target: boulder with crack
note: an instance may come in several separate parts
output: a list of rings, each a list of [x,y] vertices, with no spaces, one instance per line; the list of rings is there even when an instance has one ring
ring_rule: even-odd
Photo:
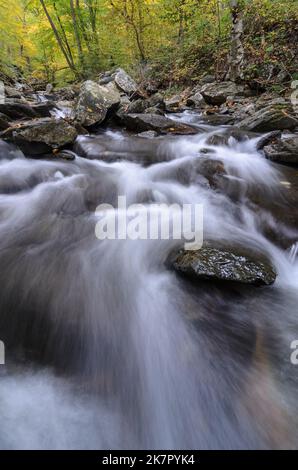
[[[84,82],[81,86],[80,92],[75,111],[76,121],[84,126],[88,127],[102,123],[105,119],[109,111],[117,109],[120,103],[120,95],[113,82],[111,82],[104,87],[93,81],[89,80]]]
[[[20,123],[11,127],[0,134],[0,136],[6,140],[15,144],[26,154],[31,155],[41,155],[63,147],[74,142],[78,134],[75,126],[62,119],[44,118]]]
[[[236,124],[239,128],[251,131],[258,132],[268,132],[276,130],[291,130],[298,127],[298,119],[294,116],[290,105],[286,103],[281,102],[279,103],[270,103],[266,106],[260,109],[252,115],[247,117]]]
[[[228,82],[214,83],[209,83],[203,86],[200,92],[207,104],[211,105],[215,105],[219,106],[226,102],[228,97],[245,96],[245,87],[241,85],[238,85],[233,82],[227,81]]]
[[[143,132],[152,130],[157,132],[160,134],[169,134],[192,135],[201,132],[200,128],[185,124],[176,122],[164,116],[156,114],[122,114],[118,116],[124,126],[133,131],[139,132]]]
[[[132,95],[133,93],[137,92],[138,88],[137,84],[122,68],[118,68],[113,76],[115,83],[119,89],[128,95]]]
[[[281,139],[276,139],[270,144],[265,146],[264,149],[265,156],[269,159],[276,162],[283,163],[298,164],[298,138],[297,134],[292,136]]]

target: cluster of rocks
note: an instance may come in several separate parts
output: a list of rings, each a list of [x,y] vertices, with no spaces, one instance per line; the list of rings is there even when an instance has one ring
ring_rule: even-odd
[[[264,94],[256,97],[248,86],[228,82],[216,83],[213,77],[207,77],[197,86],[169,99],[156,90],[142,89],[123,69],[102,74],[97,81],[88,80],[79,85],[56,90],[49,84],[44,91],[21,90],[7,85],[5,102],[0,105],[0,158],[31,157],[49,156],[68,159],[74,158],[73,145],[79,135],[85,135],[84,139],[91,139],[88,133],[111,121],[144,138],[152,139],[152,154],[156,155],[153,138],[165,134],[191,135],[202,131],[199,127],[171,119],[167,114],[190,109],[200,111],[203,121],[213,124],[234,124],[234,126],[211,136],[208,145],[226,144],[231,137],[239,141],[266,133],[258,142],[258,150],[262,149],[268,159],[290,163],[298,163],[298,137],[296,133],[298,121],[289,101]],[[275,269],[267,258],[243,250],[207,242],[202,249],[194,252],[180,251],[172,260],[172,266],[177,272],[193,279],[227,281],[260,286],[272,284],[276,277]],[[189,168],[184,164],[183,168],[175,167],[175,178],[189,184],[196,178],[204,178],[202,183],[217,189],[226,183],[224,163],[203,154],[210,152],[210,148],[201,149],[202,155],[191,163]],[[114,161],[118,158],[133,159],[132,152],[121,143],[120,149],[116,141],[113,151],[100,142],[95,158],[99,155],[108,161]],[[141,139],[135,138],[140,141],[136,148],[137,157],[147,163],[152,163],[148,145],[143,156]],[[283,136],[281,131],[288,131]]]
[[[201,131],[200,127],[170,119],[167,114],[192,109],[201,113],[202,121],[213,125],[234,125],[245,133],[266,133],[278,130],[288,132],[284,135],[274,136],[275,140],[270,139],[267,145],[263,144],[265,157],[284,163],[298,163],[297,142],[298,118],[289,100],[264,93],[256,95],[255,90],[246,85],[237,84],[229,81],[219,83],[211,76],[207,76],[193,89],[188,88],[179,95],[166,99],[162,93],[149,87],[142,88],[122,69],[118,69],[114,72],[104,72],[97,81],[87,80],[81,84],[56,90],[49,84],[43,92],[36,92],[27,87],[22,89],[6,86],[6,98],[4,103],[0,104],[0,138],[16,143],[24,152],[31,156],[51,153],[67,146],[71,145],[79,134],[85,134],[110,120],[128,130],[150,138],[163,134],[174,134],[191,135]]]
[[[101,76],[98,81],[87,80],[81,84],[55,91],[51,85],[47,86],[45,91],[36,92],[29,89],[20,91],[9,86],[5,88],[6,96],[5,102],[0,105],[0,138],[14,143],[29,156],[47,155],[53,153],[60,156],[58,150],[73,144],[78,134],[86,134],[111,119],[116,123],[132,131],[149,133],[143,137],[153,137],[152,132],[159,134],[171,133],[176,134],[193,134],[199,132],[197,128],[190,125],[176,122],[164,115],[166,108],[162,95],[156,92],[153,94],[140,90],[136,82],[122,69],[118,69],[113,73],[106,73]]]
[[[297,139],[298,123],[297,107],[294,107],[290,99],[267,93],[263,90],[256,95],[255,90],[246,85],[237,84],[229,81],[218,83],[208,76],[208,83],[202,83],[186,93],[177,95],[166,101],[166,108],[168,112],[178,112],[189,107],[201,113],[203,121],[212,125],[233,125],[246,133],[267,133],[281,131],[278,136],[276,133],[274,142],[267,146],[265,141],[260,147],[264,148],[264,153],[266,157],[274,161],[283,163],[298,164],[298,143]]]

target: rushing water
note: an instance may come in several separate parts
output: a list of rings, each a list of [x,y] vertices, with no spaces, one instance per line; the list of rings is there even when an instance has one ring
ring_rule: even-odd
[[[298,231],[277,216],[291,211],[287,196],[291,183],[280,168],[275,167],[256,151],[257,139],[237,140],[231,137],[222,147],[207,144],[211,135],[226,130],[206,127],[204,132],[192,137],[165,137],[147,139],[110,131],[91,137],[80,137],[76,145],[77,158],[72,162],[25,159],[3,149],[0,162],[0,244],[1,278],[0,337],[6,344],[6,366],[0,366],[0,448],[13,449],[187,448],[191,449],[244,448],[293,448],[297,446],[298,431],[297,406],[298,367],[291,363],[291,341],[298,339],[297,294],[298,276],[297,247]],[[277,282],[269,288],[225,288],[206,283],[194,284],[184,280],[166,267],[166,260],[178,242],[173,240],[98,240],[95,236],[96,208],[101,202],[116,204],[118,195],[125,195],[129,204],[140,202],[150,207],[155,202],[204,204],[204,237],[241,243],[252,249],[261,250],[271,258],[278,272]],[[213,189],[199,171],[201,158],[223,161],[227,174],[223,177],[220,189]],[[196,124],[200,119],[195,115],[181,117]]]

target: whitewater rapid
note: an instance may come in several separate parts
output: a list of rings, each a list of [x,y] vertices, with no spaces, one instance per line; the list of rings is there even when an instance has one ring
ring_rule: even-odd
[[[297,444],[297,370],[290,361],[292,340],[298,339],[297,300],[298,273],[297,250],[298,230],[280,221],[270,210],[270,201],[281,201],[287,211],[285,175],[256,150],[257,138],[248,138],[240,142],[232,136],[225,145],[210,145],[210,137],[226,129],[207,126],[204,133],[188,137],[162,137],[151,140],[109,130],[96,136],[80,136],[76,145],[77,158],[72,162],[26,159],[19,154],[0,159],[0,252],[1,272],[0,339],[5,342],[7,363],[0,367],[0,449],[188,449],[295,448]],[[277,281],[271,288],[257,289],[243,287],[223,289],[208,283],[194,285],[180,278],[167,267],[168,255],[180,245],[178,240],[98,240],[95,235],[96,207],[103,203],[116,205],[118,195],[125,195],[129,204],[142,203],[149,208],[153,203],[204,204],[204,237],[238,243],[260,250],[270,258],[278,273]],[[220,188],[213,188],[198,170],[202,157],[224,163],[225,172]],[[268,236],[269,231],[289,240],[289,247],[282,246]],[[252,193],[267,204],[258,205],[252,197]]]

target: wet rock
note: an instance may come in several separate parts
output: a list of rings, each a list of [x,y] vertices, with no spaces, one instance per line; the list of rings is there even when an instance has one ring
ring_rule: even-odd
[[[71,161],[75,160],[76,156],[75,152],[74,152],[70,150],[64,149],[55,153],[56,157]]]
[[[273,161],[283,163],[298,164],[298,135],[293,136],[282,139],[277,139],[268,145],[265,146],[264,149],[265,156],[269,159]]]
[[[131,102],[126,106],[124,105],[122,112],[129,114],[140,114],[144,113],[161,114],[165,108],[165,104],[162,95],[158,93],[147,99],[142,99],[140,98],[136,100]]]
[[[21,99],[22,97],[22,96],[19,90],[10,86],[5,86],[5,96],[9,98],[14,98]]]
[[[9,143],[2,140],[0,140],[0,160],[6,159],[11,160],[17,158],[24,158],[24,154],[14,145]]]
[[[148,103],[144,100],[139,98],[139,99],[129,103],[127,107],[125,108],[125,112],[129,114],[141,114],[145,112],[145,111],[148,107]]]
[[[6,115],[10,118],[14,120],[42,117],[49,117],[52,109],[53,111],[55,104],[51,102],[39,103],[31,103],[21,100],[11,99],[7,98],[3,104],[0,104],[0,112]]]
[[[54,94],[57,101],[70,101],[74,100],[79,92],[79,89],[78,85],[74,85],[72,86],[64,87],[57,90],[56,89]]]
[[[167,112],[177,112],[179,111],[182,99],[181,95],[176,95],[167,100],[165,100],[165,107]]]
[[[88,80],[81,85],[80,93],[75,112],[76,120],[82,124],[82,125],[87,127],[99,124],[105,120],[109,111],[117,109],[120,103],[120,95],[113,82],[104,87],[90,80]]]
[[[243,142],[249,139],[258,137],[258,135],[259,134],[250,132],[235,128],[229,128],[218,134],[213,134],[208,138],[206,143],[209,145],[215,145],[213,146],[222,145],[226,146],[228,145],[231,138],[234,139],[239,142]]]
[[[196,172],[203,176],[208,182],[210,187],[217,188],[220,184],[224,175],[226,175],[226,171],[223,162],[219,160],[213,159],[209,157],[203,157],[203,156],[196,160]],[[200,151],[203,155],[212,153],[212,149],[202,149]]]
[[[10,127],[10,123],[11,121],[9,117],[2,113],[0,113],[0,131],[4,130]]]
[[[262,150],[265,146],[269,145],[272,141],[276,140],[276,138],[281,136],[281,131],[277,130],[278,131],[273,131],[261,137],[258,142],[256,148],[258,150]]]
[[[158,135],[158,133],[154,131],[144,131],[146,132],[142,132],[137,135],[139,137],[148,139],[152,139],[157,137]]]
[[[231,97],[238,96],[244,96],[245,92],[244,86],[238,85],[233,82],[226,81],[228,82],[205,84],[201,89],[201,93],[203,97],[207,104],[213,105],[217,105],[219,106],[226,102],[227,99],[230,95]]]
[[[211,125],[217,126],[218,125],[229,125],[234,123],[234,119],[233,116],[228,115],[224,115],[216,113],[214,114],[206,115],[202,116],[203,121]]]
[[[291,108],[288,104],[284,102],[280,102],[274,103],[271,102],[270,104],[259,110],[250,116],[242,120],[238,123],[235,124],[241,128],[256,132],[267,132],[275,130],[283,130],[287,129],[289,130],[293,129],[298,126],[298,120],[294,116]]]
[[[188,98],[186,102],[186,105],[190,107],[199,108],[206,103],[205,102],[203,95],[199,92],[196,93]]]
[[[273,284],[276,278],[276,273],[274,268],[268,260],[263,256],[238,247],[222,247],[215,244],[205,243],[201,249],[196,251],[181,251],[173,257],[172,264],[175,270],[179,273],[188,277],[199,280],[222,281],[226,281],[258,286]]]
[[[126,114],[124,115],[120,115],[119,117],[124,125],[129,129],[134,131],[141,132],[152,130],[157,132],[160,134],[168,133],[186,135],[190,135],[199,133],[201,129],[185,124],[176,122],[166,117],[155,114]]]
[[[5,139],[18,145],[25,154],[33,155],[37,155],[49,152],[51,150],[63,147],[74,142],[78,134],[76,128],[63,119],[43,118],[22,123],[11,127],[7,130],[1,133],[0,136]]]
[[[145,114],[155,114],[163,116],[164,114],[164,113],[160,108],[156,107],[150,107],[145,110]]]
[[[165,111],[166,109],[165,101],[164,100],[163,95],[159,93],[156,93],[146,100],[147,104],[148,102],[148,107],[160,109],[161,111]]]
[[[121,68],[119,68],[114,75],[114,80],[118,88],[122,91],[128,95],[132,95],[133,93],[137,92],[138,87],[135,81]]]

